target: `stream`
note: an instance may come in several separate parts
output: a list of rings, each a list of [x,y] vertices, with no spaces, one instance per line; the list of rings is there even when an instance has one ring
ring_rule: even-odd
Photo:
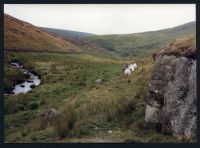
[[[24,65],[23,65],[19,62],[11,62],[12,67],[17,68],[20,70],[25,74],[29,76],[29,78],[25,81],[21,83],[14,86],[13,93],[15,94],[26,93],[30,91],[34,88],[38,86],[41,82],[41,80],[40,80],[38,75],[32,73],[30,70],[26,69]]]

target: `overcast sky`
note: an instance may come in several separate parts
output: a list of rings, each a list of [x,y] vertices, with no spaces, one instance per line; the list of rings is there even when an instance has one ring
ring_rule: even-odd
[[[87,32],[97,34],[120,34],[141,32],[157,30],[172,27],[196,20],[196,12],[194,4],[129,4],[106,4],[102,5],[92,4],[67,4],[63,5],[45,4],[5,4],[4,7],[4,12],[10,15],[30,23],[37,26],[78,31]]]

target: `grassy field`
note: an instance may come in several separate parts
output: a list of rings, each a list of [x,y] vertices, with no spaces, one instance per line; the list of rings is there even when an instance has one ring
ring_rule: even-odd
[[[30,93],[24,94],[5,96],[5,142],[174,142],[178,140],[166,135],[162,135],[151,129],[146,129],[144,122],[144,100],[148,87],[148,83],[150,76],[153,60],[149,58],[137,61],[139,68],[129,77],[124,77],[122,71],[122,67],[125,61],[109,59],[99,58],[92,56],[80,54],[64,54],[40,53],[6,52],[5,56],[7,60],[16,59],[22,61],[25,65],[30,67],[36,71],[41,75],[42,82],[40,86],[33,89]],[[61,116],[50,124],[42,127],[37,118],[38,113],[51,108],[61,111]],[[11,74],[10,71],[5,71],[5,79]],[[95,83],[96,79],[102,79],[104,83]],[[36,109],[31,108],[31,104],[37,104],[38,108]]]

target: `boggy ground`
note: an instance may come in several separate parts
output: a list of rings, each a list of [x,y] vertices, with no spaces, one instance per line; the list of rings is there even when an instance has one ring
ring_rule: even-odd
[[[33,89],[30,93],[6,96],[4,96],[5,108],[5,142],[96,142],[177,142],[178,140],[170,136],[160,134],[156,131],[152,129],[146,129],[144,121],[144,98],[148,90],[148,83],[150,78],[153,60],[149,58],[136,61],[138,65],[138,69],[129,77],[124,77],[122,70],[122,66],[127,61],[99,58],[93,56],[81,54],[69,54],[42,53],[6,52],[5,57],[5,69],[7,66],[7,62],[12,59],[18,59],[27,66],[38,72],[41,76],[42,82],[40,86]],[[52,123],[42,128],[36,117],[38,113],[51,108],[59,110],[64,118],[54,120]],[[5,70],[5,78],[8,82],[8,76],[18,76],[8,70]],[[102,79],[103,83],[95,83],[96,79]]]

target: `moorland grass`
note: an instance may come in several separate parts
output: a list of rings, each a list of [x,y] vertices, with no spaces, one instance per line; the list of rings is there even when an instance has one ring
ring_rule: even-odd
[[[92,59],[85,57],[87,56],[60,54],[38,53],[11,53],[9,52],[5,54],[5,57],[9,56],[12,57],[11,59],[17,59],[24,63],[28,67],[30,67],[36,71],[41,75],[42,82],[40,86],[32,90],[30,93],[24,94],[5,96],[5,108],[4,108],[6,115],[5,117],[6,121],[6,129],[6,134],[8,130],[8,133],[14,129],[20,131],[26,123],[22,122],[21,126],[15,126],[15,124],[11,124],[13,118],[17,118],[18,121],[24,120],[24,113],[33,112],[31,113],[36,114],[41,111],[49,108],[53,108],[58,109],[63,103],[63,102],[76,95],[87,91],[88,89],[97,85],[95,82],[96,79],[102,79],[106,82],[109,82],[112,78],[114,76],[118,75],[121,68],[118,63],[110,61],[109,65],[107,60],[101,60],[96,57],[96,63],[94,58]],[[36,110],[30,110],[29,106],[33,103],[38,104],[39,108]],[[15,73],[10,73],[5,70],[5,79],[7,79],[7,76],[12,75],[12,77],[16,77]],[[30,121],[33,119],[30,115],[25,119]],[[12,133],[15,134],[15,132]]]
[[[97,141],[104,142],[176,142],[175,138],[157,133],[156,130],[146,129],[144,125],[144,112],[145,108],[144,99],[148,90],[148,83],[150,78],[153,60],[149,58],[137,61],[139,68],[129,77],[124,77],[122,70],[122,66],[126,61],[107,59],[81,54],[63,54],[41,53],[23,53],[7,52],[6,56],[10,55],[11,57],[19,60],[39,73],[42,81],[41,85],[33,89],[30,93],[6,96],[4,97],[5,107],[5,141],[8,142],[93,142]],[[61,115],[59,116],[49,124],[41,128],[40,122],[36,118],[39,113],[49,108],[53,108],[61,112]],[[38,105],[38,108],[33,110],[29,106],[34,103]],[[104,83],[95,83],[96,79],[102,79]],[[112,133],[107,132],[112,131]]]

